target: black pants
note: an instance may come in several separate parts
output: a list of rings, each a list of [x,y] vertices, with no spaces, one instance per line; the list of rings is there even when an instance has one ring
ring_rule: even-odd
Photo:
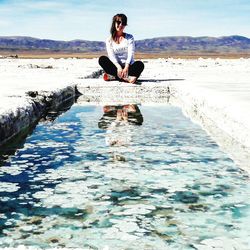
[[[118,80],[119,78],[117,75],[117,68],[110,59],[106,56],[101,56],[99,59],[99,64],[103,69],[106,73],[115,76]],[[130,76],[134,76],[138,78],[141,74],[144,68],[144,66],[143,62],[139,61],[135,61],[131,66],[130,64],[128,75]]]

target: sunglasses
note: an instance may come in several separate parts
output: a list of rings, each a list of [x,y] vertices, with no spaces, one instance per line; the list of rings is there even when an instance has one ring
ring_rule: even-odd
[[[126,26],[127,25],[123,24],[123,22],[119,20],[117,21],[115,21],[119,27],[120,23],[122,26]]]

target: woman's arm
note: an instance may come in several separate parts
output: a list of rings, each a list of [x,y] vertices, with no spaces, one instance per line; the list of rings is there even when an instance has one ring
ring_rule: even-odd
[[[122,68],[120,64],[119,64],[115,54],[113,50],[112,45],[109,37],[106,41],[106,48],[109,59],[114,63],[118,70],[118,71],[121,70],[122,70]]]
[[[130,65],[133,58],[134,57],[135,47],[134,37],[131,35],[128,40],[128,55],[127,57],[126,64]]]
[[[132,35],[128,38],[128,55],[126,61],[125,66],[122,73],[122,77],[127,77],[128,75],[129,67],[132,60],[134,56],[135,46],[134,39]]]

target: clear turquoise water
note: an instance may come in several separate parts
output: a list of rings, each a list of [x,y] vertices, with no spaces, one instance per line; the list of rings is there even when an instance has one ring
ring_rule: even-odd
[[[74,105],[70,110],[59,117],[53,122],[45,122],[39,123],[32,134],[26,140],[25,144],[12,155],[1,163],[0,172],[0,247],[34,246],[42,248],[57,247],[99,249],[205,249],[205,246],[235,246],[235,249],[250,249],[250,182],[247,173],[239,169],[232,161],[202,129],[183,115],[180,109],[172,106],[139,106],[144,120],[142,125],[129,124],[125,121],[118,123],[114,122],[106,129],[99,128],[98,123],[103,114],[102,107],[94,106],[80,106]]]

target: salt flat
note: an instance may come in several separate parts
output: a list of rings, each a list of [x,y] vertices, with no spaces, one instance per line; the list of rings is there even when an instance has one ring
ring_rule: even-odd
[[[0,116],[29,104],[31,98],[24,94],[28,91],[55,91],[70,86],[76,86],[85,96],[91,93],[99,96],[100,103],[100,98],[105,96],[102,102],[116,101],[117,89],[121,90],[118,94],[126,93],[125,100],[136,100],[142,103],[146,104],[149,98],[143,99],[143,95],[150,95],[152,101],[161,100],[158,97],[159,92],[155,91],[153,87],[158,87],[161,92],[165,89],[170,91],[170,102],[181,107],[185,114],[197,122],[212,135],[225,151],[228,151],[239,165],[249,170],[250,139],[250,59],[199,59],[195,60],[177,59],[156,59],[144,60],[145,65],[145,69],[141,77],[141,85],[131,85],[126,83],[112,82],[105,82],[100,79],[84,79],[94,72],[100,70],[97,59],[50,59],[35,59],[31,60],[27,59],[0,59],[0,66],[1,81],[0,106]],[[138,99],[128,99],[137,90],[136,95],[141,94]]]

